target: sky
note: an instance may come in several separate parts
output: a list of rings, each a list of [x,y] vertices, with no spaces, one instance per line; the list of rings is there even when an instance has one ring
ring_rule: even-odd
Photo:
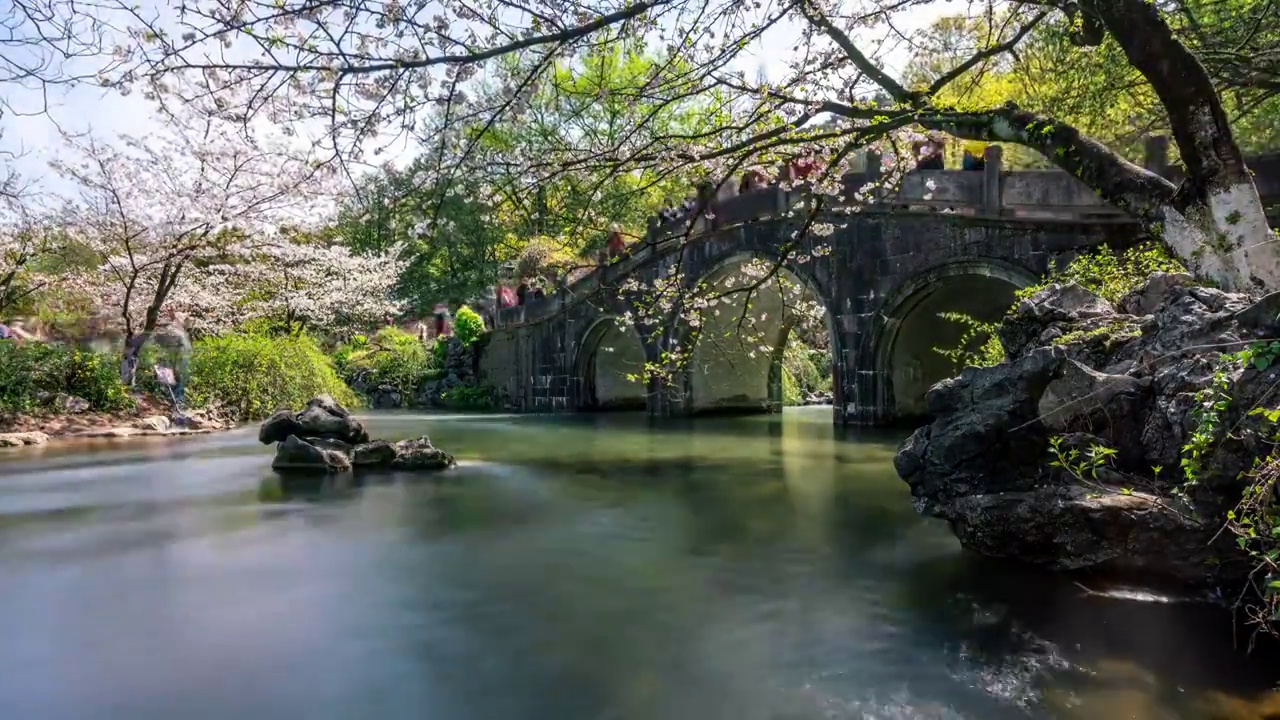
[[[73,132],[91,131],[100,138],[126,134],[143,137],[160,132],[162,127],[150,102],[137,93],[125,97],[117,91],[87,84],[54,89],[48,92],[48,113],[39,112],[43,105],[41,92],[34,88],[5,86],[5,98],[14,109],[1,120],[0,150],[20,154],[12,164],[24,178],[37,184],[43,191],[65,195],[71,188],[48,169],[48,162],[59,153],[61,145],[59,128]],[[775,27],[736,60],[735,65],[751,79],[761,68],[770,79],[777,79],[784,73],[788,56],[799,44],[800,30],[793,20]],[[948,12],[963,12],[963,3],[941,2],[916,9],[899,28],[908,32],[924,27]],[[392,153],[392,162],[401,166],[416,154],[416,148],[400,147]],[[890,69],[900,68],[907,58],[906,52],[900,49],[883,60]],[[92,59],[69,65],[71,71],[90,72],[95,68]]]

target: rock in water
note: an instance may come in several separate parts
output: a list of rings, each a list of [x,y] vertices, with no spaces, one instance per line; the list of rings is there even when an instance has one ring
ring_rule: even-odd
[[[32,432],[24,432],[0,434],[0,447],[18,447],[26,445],[42,445],[48,442],[49,438],[48,435],[42,432],[34,431]]]
[[[282,409],[268,418],[260,428],[259,440],[264,443],[278,442],[273,469],[287,471],[337,472],[355,468],[368,470],[380,468],[415,471],[434,471],[452,467],[455,463],[453,457],[433,446],[426,436],[393,444],[382,440],[370,441],[364,427],[328,395],[313,398],[299,414]]]
[[[338,439],[353,445],[368,442],[368,436],[361,424],[349,416],[340,416],[331,414],[321,407],[313,406],[307,408],[297,415],[295,419],[305,435]]]
[[[1181,488],[1180,451],[1195,429],[1195,393],[1212,382],[1220,353],[1280,332],[1280,302],[1251,303],[1248,297],[1192,285],[1187,276],[1158,274],[1114,307],[1082,287],[1053,285],[1021,303],[999,332],[1011,361],[989,368],[969,368],[932,388],[925,399],[934,422],[914,432],[895,457],[895,469],[910,486],[918,512],[947,520],[964,547],[986,555],[1011,558],[1059,569],[1083,569],[1160,578],[1198,587],[1241,583],[1253,565],[1228,533],[1218,532],[1241,493],[1240,473],[1268,449],[1244,433],[1220,434],[1187,501],[1172,492]],[[1231,372],[1231,402],[1219,422],[1222,428],[1249,427],[1248,409],[1276,401],[1266,395],[1280,380],[1280,364]],[[1115,451],[1095,471],[1052,466],[1057,453],[1074,455],[1077,466],[1100,448]]]
[[[327,395],[321,395],[311,400],[301,412],[295,414],[287,410],[277,411],[261,425],[258,440],[264,444],[283,442],[289,435],[334,439],[352,445],[368,442],[369,437],[362,425],[350,415],[348,411]]]
[[[284,441],[278,444],[275,458],[272,463],[272,470],[295,472],[338,472],[348,470],[352,467],[346,455],[338,451],[320,448],[291,435]]]
[[[304,441],[318,448],[338,452],[349,458],[352,456],[354,446],[343,441],[332,438],[318,437],[304,437]]]
[[[383,440],[376,440],[355,447],[352,456],[352,464],[357,467],[389,467],[396,457],[396,449],[390,442]]]
[[[328,414],[342,418],[346,418],[350,417],[350,413],[343,406],[338,403],[329,394],[322,394],[314,398],[308,402],[305,409],[319,408]]]
[[[294,412],[287,410],[280,410],[272,415],[261,425],[258,437],[259,441],[263,444],[279,443],[285,441],[289,436],[303,433],[303,427],[296,421]]]
[[[452,456],[439,449],[432,446],[428,437],[424,436],[417,439],[400,441],[394,444],[395,456],[391,464],[392,468],[400,470],[423,471],[431,471],[447,469],[455,465],[455,461]]]

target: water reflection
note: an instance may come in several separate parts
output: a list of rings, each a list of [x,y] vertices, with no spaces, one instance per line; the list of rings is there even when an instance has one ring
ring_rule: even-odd
[[[640,415],[561,418],[379,416],[369,421],[375,434],[393,439],[428,434],[463,460],[442,483],[401,475],[282,479],[269,471],[270,454],[249,433],[157,443],[70,448],[6,456],[0,472],[0,718],[291,717],[808,720],[820,718],[1183,718],[1199,720],[1267,717],[1277,665],[1246,661],[1232,646],[1224,617],[1189,604],[1132,602],[1089,595],[1059,578],[965,557],[944,527],[916,516],[889,465],[896,437],[849,435],[831,426],[827,414],[811,411],[764,418],[656,425]]]

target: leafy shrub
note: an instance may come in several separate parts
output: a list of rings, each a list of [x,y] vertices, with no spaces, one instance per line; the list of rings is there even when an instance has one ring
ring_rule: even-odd
[[[933,348],[934,351],[954,361],[957,372],[968,366],[977,367],[992,367],[1006,360],[1006,352],[996,333],[1000,323],[982,322],[962,313],[939,313],[939,317],[965,326],[965,331],[954,348]]]
[[[339,370],[348,382],[359,380],[368,385],[390,385],[396,387],[401,393],[410,394],[422,383],[434,365],[433,358],[424,345],[416,336],[394,327],[387,327],[380,330],[371,337],[358,336],[337,349],[334,358]]]
[[[785,347],[783,357],[783,370],[790,374],[796,386],[797,393],[812,393],[829,391],[832,385],[831,368],[831,357],[829,351],[813,349],[794,339],[790,339]]]
[[[51,399],[61,393],[77,396],[89,402],[91,409],[101,411],[124,410],[132,405],[132,400],[120,380],[118,358],[114,355],[81,350],[67,346],[39,343],[17,344],[11,341],[0,341],[0,412],[29,412],[38,408],[44,398]]]
[[[441,394],[441,400],[447,408],[455,410],[481,410],[491,408],[493,403],[492,399],[493,393],[491,388],[487,386],[462,385],[450,389]]]
[[[1163,247],[1153,242],[1145,242],[1118,254],[1106,247],[1078,256],[1064,270],[1050,274],[1043,282],[1020,290],[1017,294],[1017,301],[1029,298],[1053,283],[1065,284],[1075,282],[1113,303],[1128,293],[1142,286],[1153,273],[1160,272],[1185,272],[1185,267],[1177,260],[1171,257]]]
[[[432,347],[431,352],[434,368],[443,368],[447,358],[448,343],[447,339],[436,338]]]
[[[193,344],[187,398],[192,405],[199,406],[219,402],[243,421],[261,419],[282,408],[298,409],[316,394],[328,393],[342,404],[355,405],[358,399],[339,377],[330,358],[326,356],[314,339],[306,335],[283,336],[243,333],[236,333],[202,339]]]
[[[1185,272],[1185,267],[1157,243],[1145,242],[1118,254],[1106,246],[1079,256],[1061,271],[1052,273],[1041,282],[1017,291],[1015,304],[1008,311],[1013,312],[1018,303],[1033,296],[1053,283],[1065,284],[1075,282],[1113,303],[1130,292],[1139,288],[1156,272]],[[940,317],[965,326],[965,332],[956,347],[933,350],[955,361],[957,371],[967,366],[990,367],[1005,361],[1006,354],[996,334],[1000,324],[981,321],[962,313],[941,313]]]
[[[782,404],[785,406],[796,406],[801,404],[801,399],[800,390],[794,375],[790,369],[784,366],[782,373]]]
[[[457,313],[454,324],[454,335],[465,345],[471,345],[484,333],[484,322],[478,313],[466,306],[461,306]]]

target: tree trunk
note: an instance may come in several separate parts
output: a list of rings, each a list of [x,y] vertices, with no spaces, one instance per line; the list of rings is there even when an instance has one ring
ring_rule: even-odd
[[[131,334],[126,337],[123,352],[120,374],[122,383],[128,387],[133,387],[136,381],[137,368],[142,350],[151,334],[148,330],[135,335]]]
[[[1188,175],[1171,202],[1162,208],[1163,222],[1159,235],[1196,273],[1212,279],[1228,290],[1251,291],[1280,289],[1280,248],[1270,230],[1259,195],[1234,137],[1216,87],[1204,66],[1175,35],[1155,4],[1147,0],[1088,0],[1081,4],[1082,10],[1104,26],[1122,48],[1131,64],[1146,78],[1163,104]]]

